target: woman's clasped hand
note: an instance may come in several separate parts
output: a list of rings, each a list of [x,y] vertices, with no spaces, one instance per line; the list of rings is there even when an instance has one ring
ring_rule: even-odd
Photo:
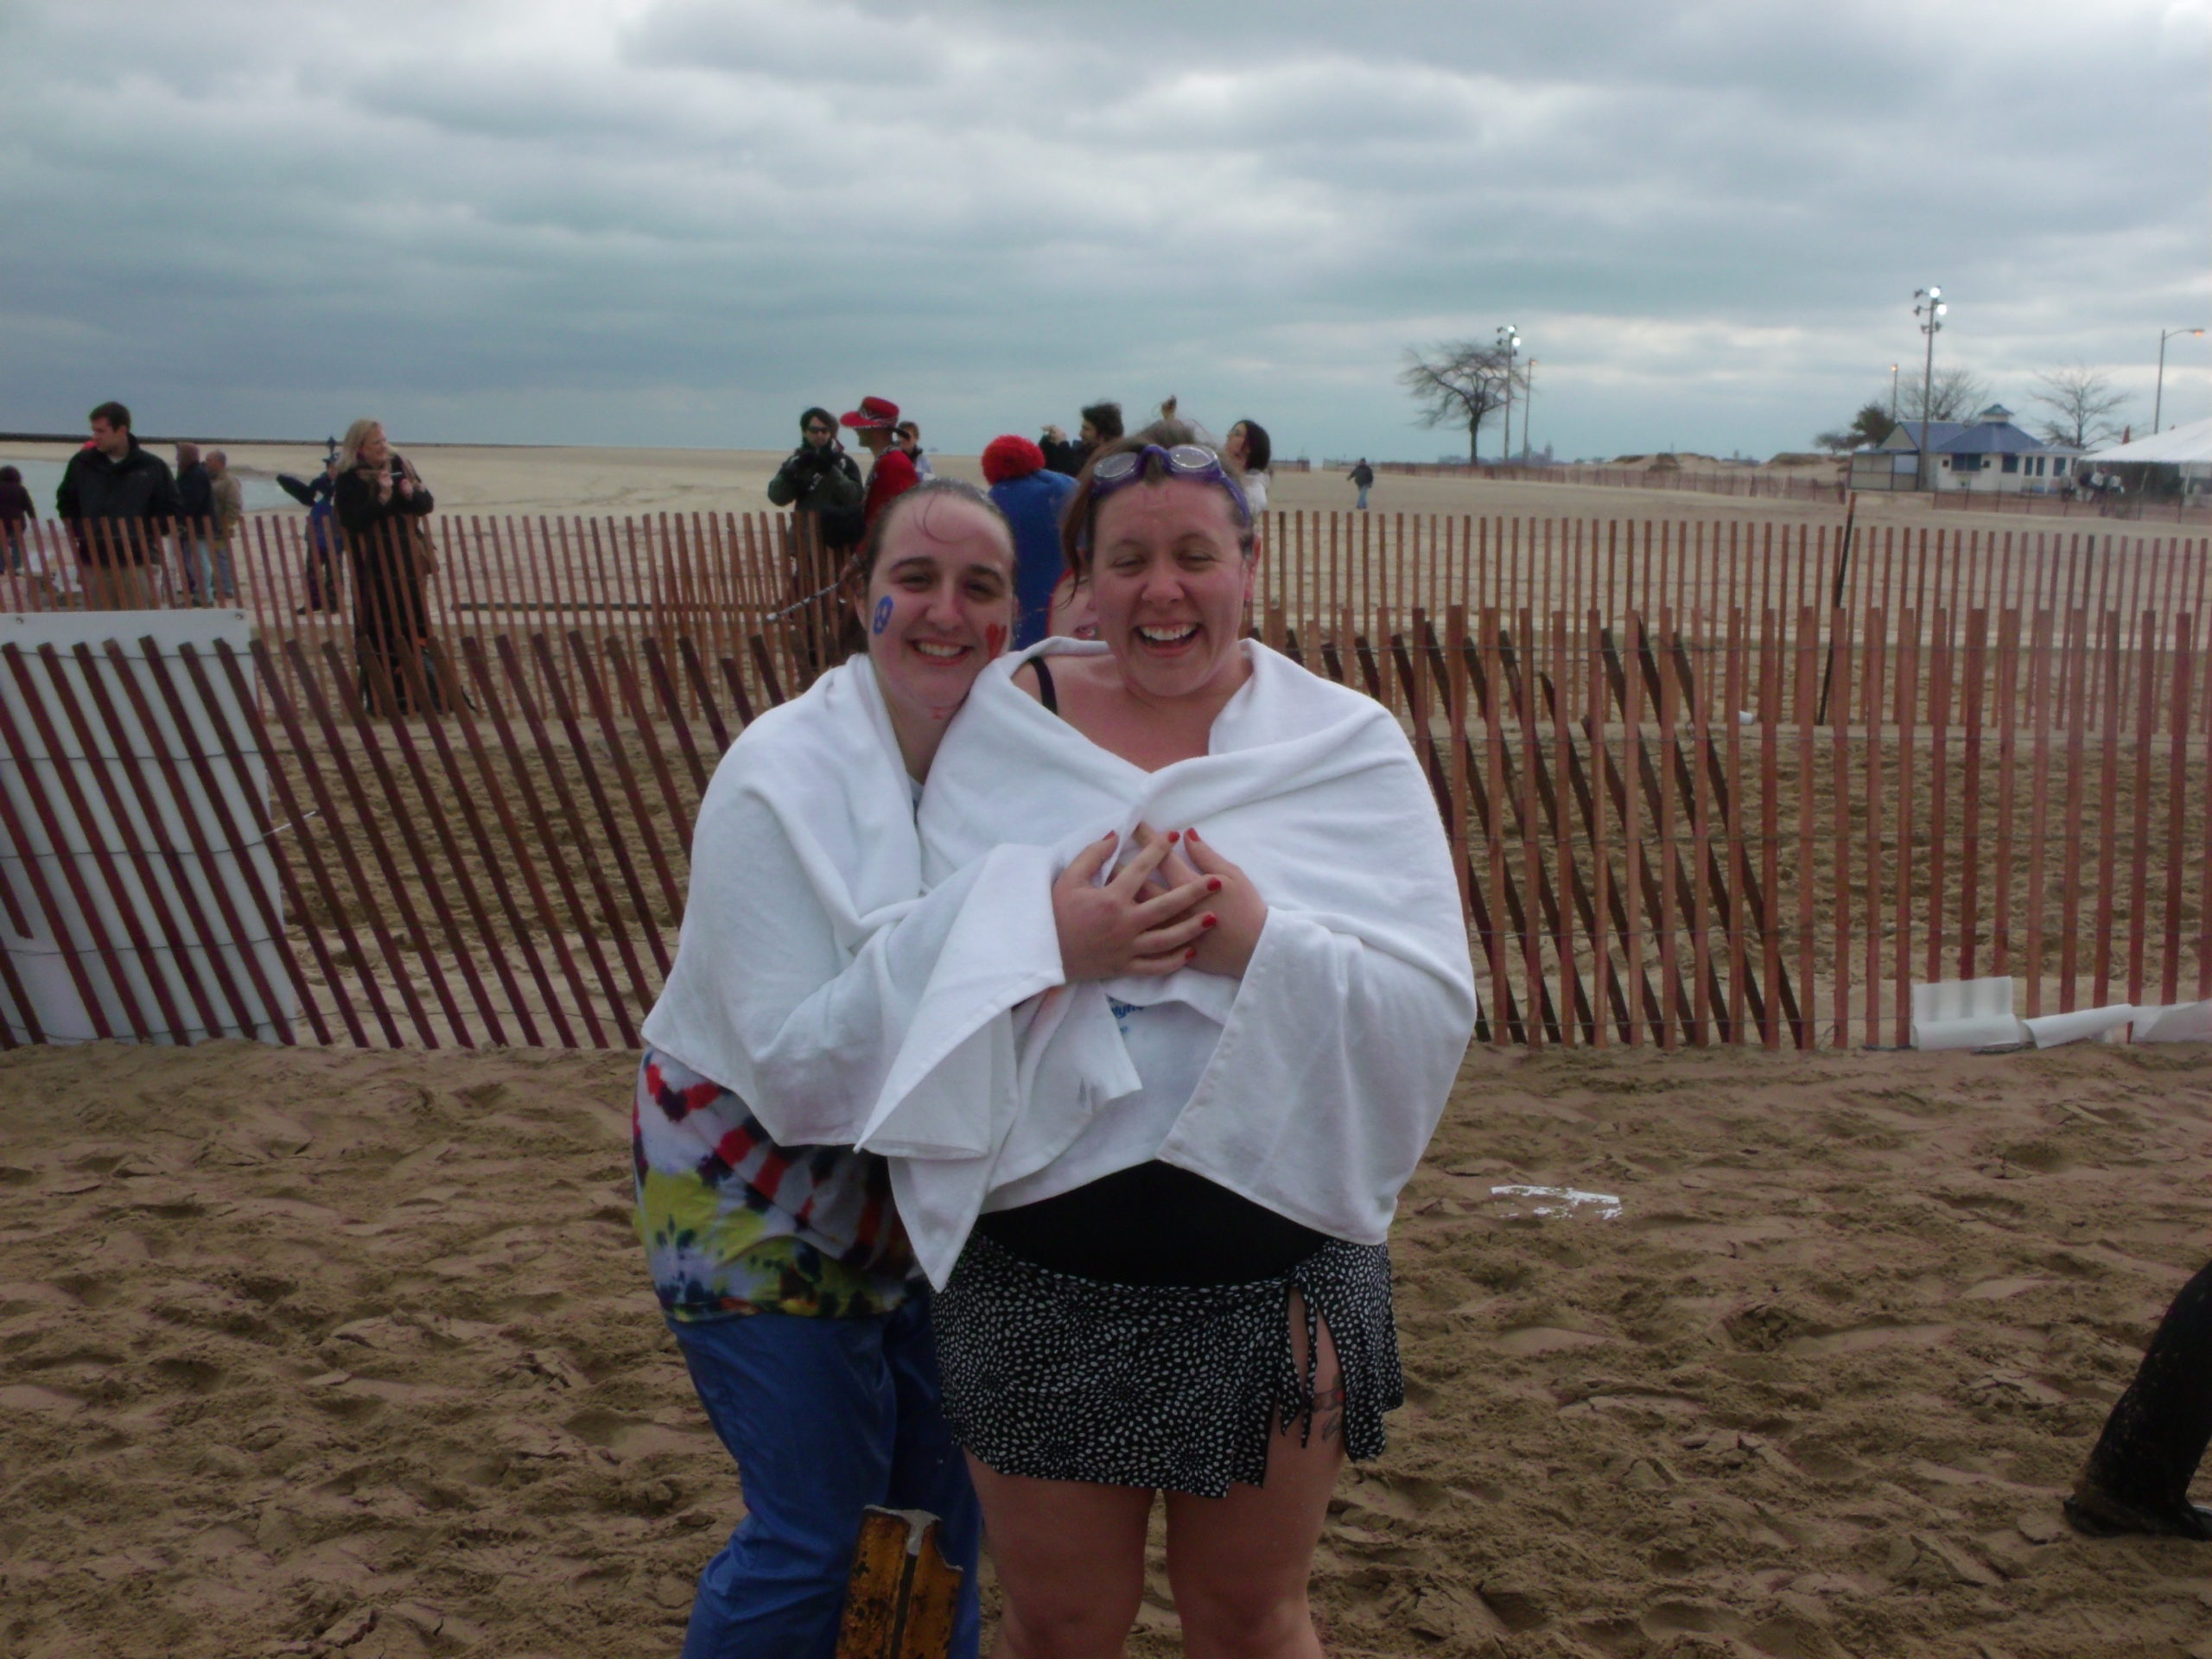
[[[1242,976],[1265,925],[1268,906],[1243,872],[1204,842],[1195,829],[1161,834],[1141,823],[1131,836],[1129,855],[1116,862],[1122,838],[1111,834],[1082,849],[1054,884],[1052,898],[1065,976],[1070,982],[1168,975],[1187,969],[1234,977]]]
[[[1082,850],[1052,886],[1052,903],[1065,975],[1071,982],[1170,974],[1194,964],[1201,936],[1218,925],[1207,902],[1219,885],[1197,874],[1170,885],[1170,879],[1183,873],[1167,862],[1177,837],[1174,831],[1162,836],[1141,824],[1135,831],[1128,855],[1114,863],[1122,838],[1110,834]]]

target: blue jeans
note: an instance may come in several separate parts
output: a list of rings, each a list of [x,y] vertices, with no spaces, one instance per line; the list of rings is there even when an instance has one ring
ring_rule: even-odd
[[[832,1319],[765,1313],[707,1322],[671,1324],[715,1431],[739,1464],[747,1517],[702,1572],[682,1659],[832,1659],[864,1505],[924,1509],[941,1517],[945,1554],[965,1574],[951,1650],[953,1659],[975,1659],[980,1643],[977,1573],[981,1518],[964,1461],[944,1421],[927,1298],[918,1294],[891,1315]]]
[[[1357,489],[1357,510],[1364,511],[1368,509],[1369,486],[1361,485]]]

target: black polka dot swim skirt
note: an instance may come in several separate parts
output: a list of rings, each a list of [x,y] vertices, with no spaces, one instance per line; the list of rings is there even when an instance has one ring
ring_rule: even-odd
[[[1341,1426],[1348,1456],[1357,1461],[1378,1457],[1385,1446],[1384,1414],[1403,1402],[1387,1248],[1332,1241],[1281,1275],[1245,1283],[1191,1287],[1114,1284],[1064,1274],[1033,1263],[978,1234],[972,1236],[932,1309],[946,1415],[959,1444],[1001,1474],[1165,1489],[1222,1497],[1231,1483],[1263,1484],[1271,1437],[1279,1426],[1301,1436],[1315,1433],[1313,1327],[1325,1324],[1333,1338],[1346,1390]],[[1308,1325],[1306,1367],[1293,1356],[1289,1309],[1292,1291],[1302,1294]]]

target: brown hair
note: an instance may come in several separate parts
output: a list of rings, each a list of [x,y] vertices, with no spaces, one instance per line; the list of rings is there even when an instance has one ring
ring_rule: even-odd
[[[1089,575],[1090,544],[1096,509],[1093,475],[1099,461],[1114,454],[1140,451],[1149,444],[1166,448],[1185,444],[1195,445],[1214,454],[1224,472],[1242,486],[1243,473],[1213,445],[1204,441],[1192,423],[1179,420],[1162,420],[1129,435],[1101,444],[1090,456],[1063,513],[1059,534],[1068,570],[1079,583]],[[1239,549],[1248,560],[1252,556],[1255,541],[1249,509],[1238,512],[1235,498],[1224,492],[1237,520]],[[1146,462],[1143,482],[1147,486],[1168,475],[1166,465],[1156,457]]]
[[[893,524],[912,511],[918,511],[932,500],[950,497],[983,510],[1003,531],[1008,549],[1009,575],[1016,561],[1013,528],[1004,512],[982,488],[963,480],[942,476],[925,480],[893,498],[871,525],[855,556],[853,568],[863,586],[871,580]]]
[[[131,429],[132,419],[129,409],[120,402],[110,401],[98,405],[90,411],[88,422],[105,422],[111,428],[127,430]]]

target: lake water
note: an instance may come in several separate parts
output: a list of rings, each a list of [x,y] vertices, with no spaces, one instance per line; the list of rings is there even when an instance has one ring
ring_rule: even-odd
[[[17,467],[41,519],[54,518],[55,493],[62,479],[65,463],[50,460],[29,458],[0,453],[0,463]],[[240,474],[245,509],[249,512],[283,509],[302,510],[272,480]]]

